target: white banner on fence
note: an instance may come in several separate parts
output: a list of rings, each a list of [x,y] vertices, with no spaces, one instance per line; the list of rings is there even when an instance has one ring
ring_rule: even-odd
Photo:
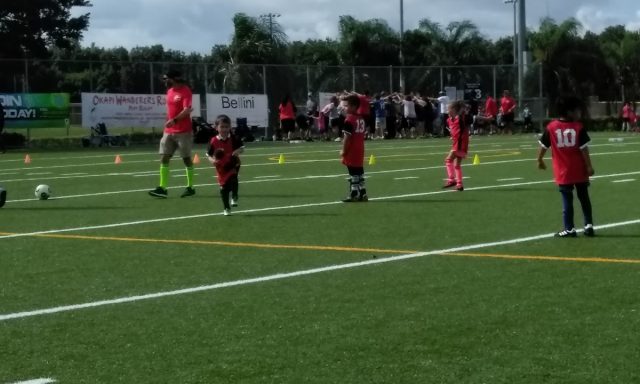
[[[82,124],[83,128],[89,128],[103,122],[108,128],[115,127],[139,127],[148,128],[152,127],[163,128],[166,121],[166,94],[124,94],[102,93],[81,93],[82,107]],[[200,94],[194,94],[192,101],[193,110],[192,116],[201,116]]]
[[[218,115],[224,114],[230,117],[232,121],[232,125],[235,126],[237,118],[246,118],[248,126],[268,127],[269,115],[268,99],[266,95],[258,94],[206,94],[207,117],[207,121],[213,123]]]

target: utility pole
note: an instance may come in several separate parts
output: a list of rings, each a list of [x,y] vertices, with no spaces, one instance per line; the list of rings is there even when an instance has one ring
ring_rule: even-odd
[[[275,13],[267,13],[269,14],[264,14],[260,15],[260,19],[267,20],[269,26],[270,38],[272,44],[274,40],[273,37],[273,27],[274,23],[273,19],[278,18],[282,15]]]
[[[403,74],[404,59],[403,52],[403,47],[404,25],[404,9],[403,0],[400,0],[400,45],[399,54],[400,70],[399,75],[400,73],[400,84],[401,92],[405,93],[405,82]]]
[[[526,5],[525,7],[526,0],[518,0],[519,16],[518,50],[518,90],[519,106],[522,107],[524,95],[524,83],[525,59],[526,61],[525,52],[528,50],[526,36],[527,33],[526,28]]]
[[[516,24],[517,26],[516,9],[516,5],[518,1],[519,0],[504,0],[505,5],[506,4],[513,4],[513,64],[516,65],[518,61],[517,52],[517,45],[518,47],[517,37]]]

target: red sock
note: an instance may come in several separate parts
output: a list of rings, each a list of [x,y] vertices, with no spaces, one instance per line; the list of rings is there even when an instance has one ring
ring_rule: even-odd
[[[448,178],[448,182],[450,182],[455,181],[454,168],[454,167],[453,163],[451,159],[447,158],[445,161],[446,169]]]
[[[462,186],[463,184],[463,179],[462,170],[460,165],[456,165],[455,168],[455,172],[457,184],[457,186]]]

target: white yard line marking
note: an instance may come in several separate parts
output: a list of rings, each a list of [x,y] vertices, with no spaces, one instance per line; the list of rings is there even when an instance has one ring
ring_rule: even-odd
[[[323,267],[265,276],[219,283],[176,290],[159,292],[142,295],[131,296],[72,305],[61,306],[22,312],[0,315],[0,322],[4,321],[73,311],[90,308],[148,300],[220,289],[298,277],[312,275],[326,272],[356,268],[429,256],[460,252],[485,248],[501,246],[552,238],[555,233],[546,233],[544,234],[492,242],[474,244],[457,247],[401,255],[343,264],[331,265]],[[596,226],[597,230],[640,224],[640,219],[632,220]]]
[[[48,175],[53,173],[51,172],[36,172],[34,173],[27,173],[27,176],[31,176]]]
[[[498,182],[507,181],[512,181],[521,180],[524,178],[520,177],[515,177],[517,178],[511,178],[497,179]]]
[[[613,183],[621,183],[632,182],[636,180],[637,179],[625,179],[621,180],[615,180],[611,182]]]
[[[88,173],[79,172],[77,173],[70,173],[62,174],[59,176],[73,176],[88,175]]]
[[[38,378],[40,379],[35,379],[24,381],[15,382],[9,384],[47,384],[54,383],[57,381],[51,378]]]
[[[71,228],[54,229],[50,230],[25,233],[20,233],[8,235],[0,235],[0,240],[4,239],[24,237],[45,234],[73,232],[138,225],[201,218],[216,216],[221,216],[222,212],[216,212],[173,217],[168,217],[127,222]],[[280,206],[270,207],[242,210],[234,211],[235,214],[265,212],[281,210],[325,206],[345,204],[341,201],[330,201],[329,202],[298,204],[300,205]],[[451,190],[438,190],[409,194],[395,195],[369,198],[370,201],[385,200],[417,197],[421,197],[446,193],[459,193]],[[502,184],[474,187],[464,188],[467,191],[494,189],[531,185],[552,183],[554,180],[541,180],[539,181],[534,181],[518,183]],[[625,173],[593,176],[592,179],[618,177],[629,175],[639,175],[640,171]],[[174,187],[180,189],[184,187]]]
[[[254,179],[264,179],[275,178],[282,177],[279,175],[269,175],[267,176],[255,176]]]
[[[419,179],[419,177],[415,176],[410,176],[408,177],[404,177],[394,178],[394,180],[404,180],[415,179]]]

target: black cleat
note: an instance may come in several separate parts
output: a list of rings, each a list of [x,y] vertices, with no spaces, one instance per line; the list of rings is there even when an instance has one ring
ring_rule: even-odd
[[[357,202],[360,200],[356,197],[347,197],[346,199],[342,200],[342,202],[347,203]]]
[[[585,226],[584,231],[584,236],[589,237],[593,237],[595,236],[595,232],[593,226],[589,224],[590,225]]]
[[[183,192],[180,197],[182,198],[195,195],[196,192],[194,188],[192,187],[186,187],[184,191]]]
[[[444,189],[456,186],[456,182],[454,181],[450,181],[448,182],[444,185],[443,186],[442,188]]]
[[[570,230],[564,230],[559,232],[554,235],[554,237],[559,237],[561,238],[570,237],[574,238],[577,237],[577,233],[574,228]]]
[[[2,188],[0,188],[0,207],[2,207],[5,205],[7,197],[7,191]]]
[[[460,191],[464,191],[464,187],[461,185],[455,188],[457,189],[455,190]]]
[[[166,189],[162,187],[159,186],[155,188],[155,189],[148,192],[150,196],[161,198],[167,198],[168,194]]]

